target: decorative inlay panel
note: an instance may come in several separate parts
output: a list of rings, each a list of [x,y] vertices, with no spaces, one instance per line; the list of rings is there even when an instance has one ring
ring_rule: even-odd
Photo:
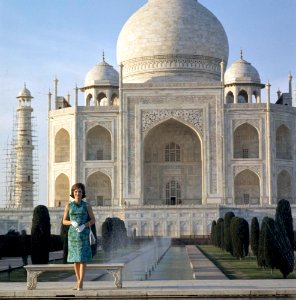
[[[162,121],[167,119],[172,118],[183,121],[192,125],[202,134],[203,132],[203,110],[181,109],[160,109],[158,110],[142,110],[142,130],[144,134],[148,132],[151,128]]]
[[[86,122],[85,126],[85,130],[86,132],[90,129],[96,126],[101,126],[108,130],[111,134],[112,130],[112,122],[110,121],[89,121],[87,122]]]
[[[98,167],[100,168],[87,168],[85,171],[86,178],[88,178],[88,177],[96,172],[100,172],[110,177],[111,180],[112,178],[112,168],[102,168]]]
[[[128,60],[124,62],[123,75],[124,77],[139,73],[156,71],[171,70],[182,70],[201,71],[208,72],[216,74],[220,74],[220,64],[221,60],[214,58],[206,57],[202,56],[198,56],[178,55],[179,56],[171,55],[159,55],[157,56],[147,57],[143,57],[139,59]]]
[[[247,123],[253,126],[259,131],[260,129],[260,120],[258,119],[239,119],[231,121],[233,122],[233,131],[234,131],[241,125]]]
[[[249,170],[254,172],[255,173],[259,176],[261,177],[262,173],[261,166],[256,165],[254,166],[234,166],[233,173],[235,178],[236,174],[237,175],[241,172],[245,170]]]

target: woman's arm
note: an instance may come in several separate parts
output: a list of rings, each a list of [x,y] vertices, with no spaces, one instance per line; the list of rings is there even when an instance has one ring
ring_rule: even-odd
[[[70,205],[66,204],[63,217],[63,225],[71,225],[71,221],[69,220],[68,219],[69,210],[69,206]]]
[[[87,207],[88,212],[90,219],[90,221],[85,224],[86,227],[90,227],[91,225],[95,224],[95,219],[94,214],[92,208],[90,204],[88,204]]]

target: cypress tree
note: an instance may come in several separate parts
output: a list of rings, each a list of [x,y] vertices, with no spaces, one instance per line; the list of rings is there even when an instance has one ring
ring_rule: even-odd
[[[267,217],[265,221],[266,224],[264,232],[263,247],[264,258],[265,266],[271,268],[272,270],[277,267],[278,257],[279,253],[279,249],[277,245],[275,243],[276,236],[277,234],[276,230],[276,225],[275,221],[271,218]]]
[[[48,210],[46,206],[42,205],[38,205],[33,211],[33,215],[31,233],[31,259],[33,264],[47,264],[49,260],[50,242],[50,218]]]
[[[69,225],[64,225],[62,222],[61,225],[60,234],[63,245],[63,263],[67,263],[68,247],[68,237]],[[68,218],[67,218],[68,220],[70,219]]]
[[[102,225],[102,248],[104,252],[110,252],[112,247],[112,229],[113,223],[111,218],[106,218]]]
[[[232,255],[232,242],[230,230],[231,219],[236,215],[231,211],[229,212],[227,212],[224,217],[224,247],[226,251],[231,253]]]
[[[237,217],[233,217],[231,221],[230,229],[232,238],[233,256],[241,259],[246,256],[248,255],[249,237],[249,228],[248,223],[245,219]]]
[[[223,231],[222,231],[224,227],[224,222],[223,218],[219,218],[217,221],[216,230],[216,237],[217,247],[222,248],[223,242],[222,243],[223,237]]]
[[[258,251],[257,262],[258,266],[265,268],[266,267],[265,256],[264,248],[265,246],[265,238],[266,234],[268,217],[264,217],[261,223],[261,226],[259,236],[259,244]]]
[[[211,241],[212,245],[216,246],[217,245],[216,240],[217,242],[216,235],[216,228],[217,224],[215,220],[212,221],[211,230]]]
[[[293,221],[291,209],[289,201],[284,199],[282,199],[278,202],[276,210],[275,219],[275,220],[279,226],[279,228],[282,232],[282,234],[286,234],[288,238],[292,248],[293,250],[295,247],[294,237],[293,226]]]
[[[255,217],[253,217],[251,223],[251,248],[254,256],[258,257],[259,239],[259,223],[257,218]]]

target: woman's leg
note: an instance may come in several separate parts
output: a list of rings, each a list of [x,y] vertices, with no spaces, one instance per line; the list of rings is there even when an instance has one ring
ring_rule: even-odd
[[[79,286],[77,287],[82,288],[83,286],[83,282],[85,274],[86,267],[86,263],[80,263],[79,276]]]
[[[80,287],[79,286],[80,278],[80,263],[75,262],[74,265],[74,269],[77,280],[76,288]]]

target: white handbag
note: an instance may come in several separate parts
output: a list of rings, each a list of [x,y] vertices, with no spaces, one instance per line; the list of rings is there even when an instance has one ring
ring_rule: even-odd
[[[96,244],[96,238],[91,229],[91,228],[90,226],[89,239],[90,245],[92,245]]]

